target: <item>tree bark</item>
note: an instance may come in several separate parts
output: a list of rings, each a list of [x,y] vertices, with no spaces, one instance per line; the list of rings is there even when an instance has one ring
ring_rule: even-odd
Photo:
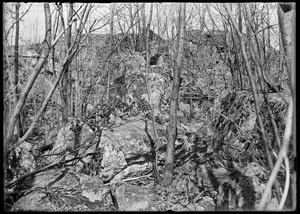
[[[46,60],[48,57],[50,49],[51,39],[51,19],[50,8],[49,3],[44,3],[45,19],[45,38],[42,44],[43,45],[43,49],[41,55],[41,56],[31,74],[28,79],[28,81],[21,93],[18,101],[9,120],[4,139],[4,144],[6,148],[6,149],[11,146],[12,142],[11,141],[13,134],[16,121],[31,89]]]
[[[265,130],[260,113],[260,109],[258,95],[257,89],[251,69],[250,64],[247,58],[246,52],[245,43],[243,35],[239,31],[238,26],[233,18],[233,16],[231,12],[228,8],[227,4],[224,5],[224,6],[227,13],[237,33],[240,40],[242,54],[246,65],[247,71],[249,77],[252,93],[254,98],[255,106],[255,110],[258,116],[258,123],[261,134],[262,139],[264,146],[266,157],[267,162],[270,169],[271,170],[272,170],[274,166],[272,161],[270,152],[268,142],[266,135]],[[251,43],[251,38],[250,19],[248,13],[246,8],[245,8],[247,24],[247,33],[248,40],[250,43],[249,47],[250,49],[251,55],[254,59],[253,43]],[[275,181],[275,185],[276,195],[279,202],[280,200],[279,183]],[[256,59],[260,59],[260,57],[256,56],[254,60],[255,62],[256,67],[260,72],[260,68],[258,64]],[[256,51],[256,55],[258,55],[257,53]]]
[[[110,29],[110,50],[112,54],[113,46],[113,26],[114,12],[115,8],[114,3],[111,3],[111,12]],[[112,73],[112,61],[110,57],[109,62],[109,67],[107,73],[107,86],[106,103],[110,102],[109,101],[110,84],[110,73]]]
[[[162,183],[164,186],[168,186],[172,184],[173,179],[174,163],[175,145],[175,141],[177,137],[177,118],[178,100],[180,84],[180,80],[182,64],[183,56],[184,39],[185,35],[186,3],[180,3],[179,13],[179,17],[178,19],[179,23],[179,27],[178,29],[179,33],[178,44],[178,53],[176,59],[173,80],[170,111],[170,120],[168,130],[168,140],[166,156],[165,169],[164,179],[163,179]]]
[[[205,20],[207,8],[207,4],[206,3],[202,3],[204,4],[201,9],[202,14],[201,15],[199,11],[199,18],[201,18],[200,23],[200,32],[204,32],[203,31],[205,24]]]
[[[131,29],[131,34],[130,38],[131,42],[131,49],[134,51],[136,51],[136,36],[134,28]],[[135,18],[135,16],[133,16],[134,10],[133,4],[130,3],[129,6],[130,23],[130,26],[133,26]]]
[[[296,49],[296,8],[294,3],[278,3],[278,20],[280,28],[280,32],[282,43],[283,54],[285,59],[287,63],[288,71],[290,79],[290,89],[294,105],[293,109],[296,109],[295,101],[296,95],[296,90],[295,86],[296,82],[296,53],[295,55]],[[291,176],[290,194],[291,202],[291,206],[293,210],[296,206],[296,172],[294,171]],[[296,120],[293,120],[292,135],[291,139],[293,144],[293,156],[295,161],[296,155]],[[291,28],[289,28],[289,22],[285,14],[285,13],[290,11],[293,10],[293,22]],[[294,110],[292,118],[296,118],[296,114]]]
[[[142,34],[140,35],[142,35],[141,39],[142,37],[141,46],[141,50],[140,50],[141,52],[145,50],[146,44],[146,36],[147,38],[146,31],[146,16],[145,9],[146,5],[147,4],[143,3],[141,12],[142,26],[142,31],[141,29]]]
[[[292,74],[291,70],[293,69],[291,68],[292,62],[292,39],[291,32],[292,32],[291,28],[288,23],[289,23],[288,19],[285,14],[282,8],[283,6],[285,10],[286,12],[287,8],[285,8],[289,5],[284,4],[285,5],[281,6],[282,4],[278,4],[278,20],[280,29],[280,33],[283,46],[284,53],[287,64],[288,71],[290,74]],[[295,77],[294,77],[291,75],[290,76],[290,81],[291,85],[295,86]],[[291,89],[293,90],[292,86]]]
[[[156,7],[157,23],[157,32],[158,36],[162,37],[161,34],[160,30],[161,31],[160,27],[161,29],[161,22],[159,14],[159,10],[158,6],[159,7],[157,3],[156,2]],[[160,53],[161,47],[161,39],[159,39],[158,42],[158,48],[157,52]]]
[[[4,28],[2,29],[3,41],[3,77],[2,81],[3,87],[3,93],[4,97],[3,102],[3,133],[6,133],[6,129],[8,121],[10,110],[11,103],[10,100],[4,98],[8,95],[8,94],[10,90],[9,83],[9,62],[7,49],[8,45],[7,39],[7,35]],[[6,24],[6,20],[4,15],[3,17],[3,26],[7,25]]]
[[[14,52],[15,57],[14,62],[14,76],[13,80],[14,96],[14,104],[16,105],[19,98],[19,88],[18,84],[19,68],[19,27],[19,11],[20,5],[18,2],[16,5],[16,18],[15,16],[16,22],[15,43]],[[21,119],[21,114],[19,114],[17,120],[17,128],[18,136],[21,137],[22,137],[23,133]]]
[[[296,110],[295,112],[296,106],[296,96],[295,91],[296,93],[295,87],[296,67],[296,7],[294,4],[293,9],[294,7],[293,21],[292,44],[293,44],[292,47],[292,78],[293,80],[291,84],[291,88],[294,104],[293,118],[296,118]],[[297,200],[296,182],[296,170],[293,171],[291,178],[291,185],[290,187],[291,191],[292,205],[292,209],[295,209],[296,207]],[[296,119],[293,119],[293,133],[292,137],[293,149],[293,155],[295,161],[296,159]]]
[[[270,76],[271,72],[270,74],[270,63],[268,59],[267,60],[267,56],[271,51],[270,31],[270,27],[269,27],[268,26],[270,26],[270,18],[269,6],[267,3],[266,7],[267,13],[267,21],[266,25],[268,25],[265,27],[268,27],[267,29],[266,42],[267,43],[266,46],[266,54],[265,58],[266,64],[266,70],[267,76]]]
[[[84,60],[80,60],[82,58],[80,55],[80,53],[77,53],[76,56],[76,60],[75,65],[76,63],[75,83],[75,107],[74,105],[75,111],[75,116],[76,118],[80,118],[82,115],[82,90],[81,86],[82,74],[82,61]],[[79,62],[78,60],[78,56],[79,54]]]
[[[61,81],[60,90],[61,99],[63,108],[61,109],[62,111],[62,126],[66,126],[64,125],[68,122],[69,110],[69,104],[73,101],[70,99],[68,99],[68,88],[70,88],[71,84],[71,79],[69,69],[69,65],[66,65],[66,70],[64,73],[64,75]],[[69,49],[71,46],[71,40],[72,30],[72,26],[70,26],[67,31],[66,36],[66,41],[65,39],[67,49]],[[69,4],[68,24],[70,23],[73,15],[73,4]],[[69,92],[71,96],[72,91],[70,90]]]
[[[153,152],[154,153],[153,158],[154,158],[153,167],[152,169],[153,175],[157,182],[159,183],[162,179],[157,169],[158,157],[158,146],[157,148],[158,142],[158,137],[155,124],[155,116],[154,105],[153,105],[151,93],[152,93],[151,89],[149,85],[148,79],[150,68],[150,54],[149,41],[150,27],[152,19],[153,11],[153,3],[151,3],[150,8],[150,15],[147,26],[146,33],[146,74],[145,78],[146,82],[147,92],[150,105],[151,115],[153,131],[154,131],[154,144],[153,146],[155,147]]]
[[[78,52],[80,43],[86,39],[88,34],[85,34],[82,39],[82,32],[88,16],[90,12],[92,5],[87,11],[85,10],[84,14],[82,19],[80,19],[80,24],[78,29],[76,38],[71,47],[67,51],[65,56],[63,60],[62,67],[60,71],[47,96],[43,102],[41,107],[38,112],[35,116],[30,126],[22,138],[9,148],[8,152],[9,151],[15,148],[21,144],[28,136],[37,122],[39,118],[43,113],[49,101],[57,87],[62,78],[63,74],[66,72],[67,68],[70,64],[72,62],[73,58],[77,52]],[[49,30],[47,31],[51,32],[51,19],[49,5],[48,7],[48,12],[46,13],[48,17],[46,18],[48,25],[45,26],[50,26]],[[47,39],[49,39],[46,44],[51,44],[51,33]],[[72,26],[69,22],[68,27]]]

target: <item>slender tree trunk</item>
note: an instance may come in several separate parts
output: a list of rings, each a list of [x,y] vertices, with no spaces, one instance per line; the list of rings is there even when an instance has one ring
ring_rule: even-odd
[[[244,71],[244,62],[242,58],[241,60],[238,54],[237,56],[239,60],[238,67],[239,68],[237,68],[239,72],[239,83],[238,87],[242,89],[244,88],[244,81],[243,77]],[[238,3],[238,22],[239,30],[242,34],[243,32],[243,25],[242,12],[241,3]],[[237,52],[240,52],[240,48],[238,47],[236,48]]]
[[[290,27],[288,23],[290,22],[286,19],[288,19],[279,4],[278,7],[278,20],[280,29],[280,33],[282,41],[284,53],[288,70],[288,74],[292,74],[291,70],[292,60],[292,42],[291,31]],[[294,77],[291,75],[289,75],[290,79],[291,86],[294,85],[295,85],[295,77]],[[293,91],[292,87],[291,88]]]
[[[60,107],[59,109],[60,101],[59,96],[56,92],[54,95],[54,100],[56,104],[55,107],[55,113],[56,129],[58,133],[60,129]],[[55,54],[56,50],[55,45],[52,49],[51,54],[52,52],[52,57],[51,62],[52,60],[52,65],[53,78],[56,79],[57,75],[56,65],[55,58]],[[56,15],[55,16],[56,18],[54,22],[55,23],[53,27],[54,27],[54,39],[57,35],[57,32],[59,28],[59,22],[60,24],[59,17],[59,11],[56,11]],[[61,4],[60,7],[62,7]]]
[[[115,8],[113,7],[115,7],[114,3],[111,3],[111,12],[110,29],[110,50],[112,53],[113,49],[113,28],[114,12]],[[110,102],[109,101],[110,84],[110,73],[112,73],[112,61],[110,57],[109,62],[109,67],[107,73],[107,86],[106,103]]]
[[[11,141],[15,125],[16,122],[21,110],[30,91],[36,79],[48,57],[50,49],[51,39],[51,19],[50,8],[49,3],[44,3],[45,19],[45,39],[42,44],[43,44],[43,49],[41,55],[41,56],[31,74],[28,79],[28,81],[21,93],[18,101],[9,120],[8,126],[6,130],[4,141],[4,144],[7,150],[11,145],[12,143]]]
[[[238,22],[239,30],[242,34],[243,31],[242,28],[243,30],[242,25],[242,16],[241,3],[238,3]]]
[[[141,51],[144,51],[146,46],[146,36],[147,38],[146,31],[146,16],[145,9],[146,5],[147,4],[143,3],[141,12],[142,22],[142,38],[141,45],[142,43]]]
[[[18,146],[23,142],[25,141],[25,140],[29,135],[35,125],[40,117],[43,113],[49,101],[57,87],[63,75],[63,74],[66,70],[68,64],[70,53],[68,52],[64,60],[64,62],[60,72],[59,72],[58,76],[56,80],[53,84],[50,90],[42,104],[42,105],[38,112],[35,116],[30,125],[30,126],[24,135],[11,149],[12,149]]]
[[[134,51],[136,51],[136,38],[135,34],[134,27],[132,27],[131,32],[130,41],[131,39],[131,49]],[[134,12],[134,9],[133,4],[130,3],[129,6],[130,23],[130,26],[133,26],[134,20],[135,17],[133,16]]]
[[[157,170],[158,156],[158,149],[157,145],[158,145],[157,140],[158,138],[155,123],[155,116],[154,105],[153,105],[151,93],[152,93],[148,80],[148,78],[150,70],[150,56],[149,39],[150,25],[151,25],[153,10],[153,3],[151,3],[150,8],[150,13],[149,20],[147,25],[146,34],[146,75],[145,75],[148,98],[149,99],[151,112],[152,125],[154,133],[154,157],[153,170],[152,168],[153,175],[158,183],[159,182],[162,180],[162,179],[160,175]]]
[[[186,3],[180,3],[179,13],[179,17],[178,19],[179,23],[178,34],[179,35],[178,42],[178,53],[176,59],[173,78],[173,82],[171,99],[170,114],[170,118],[168,130],[168,140],[166,156],[165,169],[164,179],[163,179],[162,183],[164,186],[168,186],[172,184],[173,180],[174,161],[175,147],[175,141],[177,137],[177,118],[178,100],[180,84],[180,80],[182,64],[184,43],[186,18]]]
[[[15,148],[21,144],[28,136],[44,111],[49,101],[57,87],[62,78],[63,75],[66,71],[76,53],[78,52],[80,43],[86,39],[88,34],[85,34],[82,38],[82,34],[84,26],[90,13],[92,7],[91,7],[87,10],[85,9],[89,6],[87,5],[84,10],[83,8],[84,13],[81,19],[79,20],[82,20],[77,30],[77,33],[76,38],[71,48],[67,50],[67,52],[63,60],[62,67],[47,96],[43,102],[41,107],[38,112],[35,116],[30,126],[24,135],[18,142],[11,146],[10,150],[11,149]],[[51,44],[51,34],[48,32],[51,32],[51,21],[50,10],[49,5],[48,5],[46,21],[46,30],[50,26],[49,30],[47,30],[46,31],[48,36],[45,38],[50,39],[44,43],[48,44]],[[44,50],[43,48],[42,57],[40,57],[44,60],[48,58],[43,55]],[[72,23],[69,23],[68,27],[70,27]]]
[[[67,89],[71,89],[70,86],[72,85],[71,80],[71,75],[69,69],[70,65],[66,65],[66,70],[64,73],[64,75],[61,81],[60,90],[61,99],[62,103],[62,126],[65,126],[68,121],[69,111],[70,113],[69,109],[72,101],[71,98],[72,91]],[[70,26],[67,31],[66,36],[66,41],[65,39],[67,49],[69,49],[71,46],[72,26]],[[69,4],[68,25],[71,20],[73,13],[73,4]],[[70,92],[70,97],[67,95],[69,95]]]
[[[295,86],[296,82],[296,53],[295,55],[296,49],[296,8],[295,3],[278,3],[278,20],[280,28],[280,32],[282,43],[282,53],[285,57],[288,72],[290,79],[290,88],[291,94],[293,101],[293,109],[297,109],[295,103],[296,94],[296,90]],[[290,195],[292,203],[291,204],[293,210],[296,206],[296,172],[294,171],[291,176]],[[293,156],[295,161],[296,155],[296,120],[293,120],[293,124],[292,137],[291,137],[293,145]],[[290,11],[291,9],[293,13],[293,22],[291,26],[289,26],[289,21],[285,13]],[[292,118],[296,118],[296,114],[294,110]]]
[[[168,16],[166,16],[165,19],[164,25],[163,29],[161,33],[161,37],[164,38],[165,33],[167,38],[169,37],[167,29],[168,25]]]
[[[9,73],[9,66],[10,68],[7,50],[7,35],[4,28],[2,29],[3,41],[3,82],[2,80],[3,88],[3,94],[5,98],[8,94],[10,90],[10,86],[9,84],[10,80]],[[4,99],[3,102],[3,133],[6,133],[6,128],[8,124],[8,120],[10,112],[11,106],[11,101],[7,99]],[[4,15],[3,20],[3,26],[7,25],[6,24],[6,20]]]
[[[161,31],[161,20],[159,14],[159,5],[160,4],[156,3],[157,23],[157,32],[158,36],[162,38]],[[158,42],[158,48],[157,52],[160,53],[161,51],[161,47],[162,39],[158,38],[159,39]]]
[[[192,97],[193,95],[192,84],[189,84],[188,88],[189,90],[189,102],[190,110],[189,108],[190,112],[188,121],[189,120],[191,123],[193,116],[193,109],[194,111],[193,105],[193,101]],[[192,71],[189,70],[188,73],[189,71],[188,75],[189,73],[189,82],[193,80]],[[188,65],[189,63],[189,58],[188,60]]]
[[[64,121],[68,122],[68,120],[65,120],[66,119],[68,118],[69,114],[73,116],[74,102],[73,90],[73,76],[71,70],[70,71],[71,64],[67,64],[65,75],[64,79],[62,80],[63,84],[63,91],[64,97],[63,97],[65,106],[68,106],[68,108],[64,108],[64,116]],[[76,28],[76,20],[74,24],[67,30],[67,35],[66,40],[68,50],[71,46],[72,41],[72,27]],[[74,6],[73,4],[69,4],[68,24],[70,23],[73,15]],[[76,34],[76,29],[74,29],[74,30]]]
[[[141,27],[141,12],[140,10],[137,14],[137,21],[138,19],[137,25],[137,29],[136,31],[138,35],[137,38],[137,42],[136,47],[137,51],[141,51],[142,34]],[[139,5],[137,2],[137,11],[138,9],[138,5]]]
[[[63,93],[63,88],[62,90],[63,84],[64,83],[60,82],[58,87],[57,102],[59,104],[58,111],[59,109],[59,113],[57,115],[57,120],[59,121],[58,125],[59,123],[58,132],[60,129],[60,127],[65,125],[66,121],[65,116],[64,118],[63,108],[66,108],[66,106],[64,106]],[[64,35],[65,39],[65,41],[67,36],[66,33],[66,28],[64,18],[64,12],[63,4],[58,4],[58,12],[60,16],[60,25],[61,31],[64,31]],[[59,59],[60,59],[59,63],[62,64],[62,60],[67,51],[65,46],[56,47],[59,49]],[[60,117],[62,117],[62,119],[60,122]]]
[[[18,2],[16,5],[16,26],[15,39],[14,56],[15,54],[14,67],[14,78],[13,82],[14,94],[14,104],[16,105],[19,98],[19,88],[18,84],[19,68],[19,27],[19,11],[20,5]],[[22,138],[23,132],[21,120],[21,112],[18,116],[17,121],[17,128],[18,136]]]
[[[292,75],[291,73],[292,78],[295,78],[296,77],[296,7],[297,6],[293,5],[294,11],[293,17],[293,21],[292,44]],[[296,195],[297,195],[296,186],[296,170],[293,171],[291,178],[291,183],[290,190],[292,201],[292,209],[295,209],[296,207],[297,200]],[[296,119],[293,119],[293,134],[292,138],[293,148],[293,155],[295,161],[296,159]],[[296,118],[296,112],[295,114],[296,104],[296,96],[295,91],[296,93],[295,86],[295,79],[294,80],[291,84],[291,88],[294,104],[293,118]]]
[[[266,136],[265,130],[260,113],[260,109],[258,97],[257,87],[255,83],[251,68],[250,69],[250,64],[247,58],[246,51],[244,43],[244,38],[240,32],[231,12],[228,8],[227,4],[224,5],[224,6],[227,13],[237,33],[240,40],[242,54],[245,62],[251,86],[252,93],[254,98],[255,106],[255,110],[258,116],[258,122],[261,133],[261,135],[264,146],[266,157],[267,162],[270,169],[271,170],[272,170],[274,165],[272,161],[268,143]],[[251,42],[251,34],[250,21],[250,17],[246,7],[244,7],[247,17],[246,15],[247,21],[247,33],[248,41]],[[276,194],[278,201],[280,201],[280,195],[278,182],[275,182],[275,186]],[[261,59],[258,55],[254,57],[253,50],[253,43],[249,45],[250,47],[251,56],[254,58],[256,63],[256,59]],[[257,65],[257,69],[261,69],[258,67]]]
[[[75,116],[76,118],[80,118],[82,114],[82,98],[82,93],[80,81],[82,78],[82,58],[80,53],[79,51],[76,55],[76,59],[75,63],[76,65],[75,82],[75,107],[74,105],[75,111]],[[78,59],[79,57],[79,61]]]
[[[201,9],[201,15],[199,11],[199,18],[201,18],[200,23],[200,32],[203,32],[205,20],[206,15],[205,17],[207,10],[207,4],[205,3],[203,3],[203,5]]]
[[[250,21],[248,9],[244,6],[246,16],[245,20],[247,20],[247,25],[248,37],[250,54],[255,64],[255,68],[257,72],[258,76],[258,81],[262,91],[264,86],[263,81],[263,76],[261,66],[262,59],[260,53],[259,45],[258,42],[255,43],[257,44],[256,49],[252,37],[252,30],[250,26]],[[270,144],[267,137],[262,119],[262,116],[260,112],[260,107],[258,103],[258,99],[257,90],[253,89],[256,86],[252,87],[253,95],[254,93],[255,104],[257,116],[258,125],[260,129],[262,141],[263,141],[266,158],[270,170],[273,170],[274,166],[274,165],[271,154],[270,147],[269,149]],[[281,199],[280,188],[280,187],[279,183],[277,179],[275,179],[274,187],[276,196],[279,203]],[[257,28],[256,30],[253,32],[257,32]],[[256,37],[255,40],[258,41]]]
[[[279,38],[279,70],[281,79],[283,77],[284,69],[284,57],[283,48],[282,39],[280,35]]]
[[[267,53],[268,55],[271,51],[271,47],[270,34],[270,27],[268,27],[267,30],[267,45],[266,47]],[[267,26],[270,26],[270,17],[269,6],[268,4],[266,5],[267,9]],[[267,65],[266,64],[267,68],[266,71],[268,76],[270,76],[270,64],[269,60],[266,59]]]
[[[175,36],[175,24],[176,26],[175,22],[175,18],[172,18],[172,22],[171,33],[171,38],[168,39],[172,40],[172,45],[173,47],[171,49],[171,55],[175,60],[175,41],[173,40]]]

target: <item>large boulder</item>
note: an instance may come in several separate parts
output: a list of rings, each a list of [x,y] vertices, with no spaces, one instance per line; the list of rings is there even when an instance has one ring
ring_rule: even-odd
[[[154,202],[155,197],[153,193],[148,189],[146,188],[133,185],[126,184],[126,185],[122,184],[120,185],[114,189],[113,194],[117,202],[118,206],[118,211],[152,211],[156,210]]]
[[[69,168],[64,169],[57,169],[49,170],[39,173],[34,176],[32,191],[19,199],[13,206],[11,210],[14,211],[104,211],[115,210],[110,191],[110,187],[103,184],[103,181],[98,177],[92,177],[77,172]]]
[[[6,179],[11,180],[18,178],[28,173],[32,172],[36,170],[36,166],[37,164],[31,152],[32,148],[33,147],[31,143],[25,141],[16,148],[10,152],[8,153],[6,161]]]
[[[145,121],[139,119],[127,121],[123,124],[113,130],[108,130],[103,132],[101,139],[100,148],[104,151],[103,155],[103,159],[101,163],[102,171],[99,175],[105,180],[103,181],[108,181],[118,174],[118,179],[120,179],[130,175],[141,174],[150,170],[152,166],[152,156],[151,154],[152,150],[150,141],[148,136],[145,131]],[[147,130],[149,134],[153,139],[153,132],[152,127],[148,121]]]
[[[35,175],[34,178],[32,190],[15,202],[11,210],[12,211],[116,211],[148,211],[155,210],[155,197],[152,191],[146,188],[129,184],[124,185],[124,182],[117,182],[110,186],[103,183],[103,180],[97,176],[92,177],[75,171],[70,168],[63,169],[54,169],[41,172]]]
[[[77,163],[78,169],[79,171],[86,170],[87,166],[89,166],[89,174],[93,170],[98,172],[92,174],[99,174],[102,179],[106,182],[111,181],[118,173],[117,180],[121,179],[125,177],[139,175],[145,172],[149,172],[152,166],[152,146],[149,137],[153,139],[154,138],[153,129],[150,121],[145,121],[138,117],[130,120],[122,121],[114,129],[108,130],[103,130],[98,150],[96,152],[96,144],[92,141],[94,134],[91,128],[81,122],[76,123],[81,126],[81,130],[79,142],[81,147],[78,153],[74,153],[75,143],[74,122],[70,122],[59,131],[57,138],[52,150],[49,152],[47,160],[48,160],[49,164],[55,163],[61,160],[69,160],[73,158],[77,155],[83,156],[86,154],[93,153],[101,151],[100,157],[96,160],[91,158],[91,156],[86,156],[83,161]],[[164,130],[156,124],[157,126],[159,137],[164,137]],[[145,131],[145,126],[147,122],[147,129],[148,135]],[[95,170],[90,166],[96,167],[93,165],[97,165],[97,170]]]
[[[19,199],[14,205],[12,209],[14,211],[20,210],[25,211],[35,210],[40,211],[65,211],[69,210],[84,211],[110,211],[116,209],[124,211],[135,210],[155,210],[152,204],[153,196],[151,192],[144,188],[136,186],[121,185],[126,178],[131,179],[131,178],[148,177],[152,167],[153,158],[151,154],[153,149],[149,137],[153,139],[153,131],[149,121],[147,125],[148,136],[145,130],[146,121],[138,118],[130,121],[123,121],[122,124],[112,130],[103,131],[98,151],[102,151],[101,168],[99,175],[95,176],[84,174],[75,167],[71,167],[59,169],[52,169],[41,172],[35,175],[31,184],[32,191]],[[53,158],[53,161],[59,161],[62,156],[67,154],[66,159],[72,158],[73,154],[68,150],[74,146],[74,135],[71,129],[72,124],[68,123],[59,133],[56,143],[52,149],[51,154],[61,153],[60,157]],[[93,133],[87,128],[82,128],[83,132],[81,138],[81,145],[90,145],[89,133]],[[164,132],[160,130],[158,132],[161,138]],[[112,190],[110,186],[114,186]]]
[[[49,155],[47,159],[49,163],[53,163],[58,162],[62,159],[67,159],[65,160],[71,159],[75,157],[76,150],[76,146],[81,147],[83,148],[79,149],[77,154],[79,154],[82,156],[90,152],[94,152],[95,148],[95,144],[91,144],[91,142],[94,136],[94,132],[93,131],[89,126],[78,120],[75,119],[67,123],[67,125],[60,130],[57,136],[56,142],[54,144],[52,150],[47,154]],[[75,145],[75,133],[76,132],[73,130],[77,128],[81,129],[80,130],[79,137],[79,145]]]

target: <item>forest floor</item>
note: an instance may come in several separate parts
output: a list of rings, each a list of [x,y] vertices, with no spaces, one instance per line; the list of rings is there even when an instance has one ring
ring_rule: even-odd
[[[152,172],[151,146],[145,132],[145,126],[146,120],[139,116],[115,119],[115,125],[108,130],[102,132],[99,153],[94,153],[96,143],[89,137],[94,132],[87,125],[83,125],[81,140],[87,143],[83,147],[89,145],[88,149],[83,152],[79,149],[79,154],[93,154],[92,158],[84,157],[82,164],[76,162],[75,166],[67,164],[61,164],[36,174],[33,179],[21,182],[14,188],[15,193],[19,188],[22,193],[22,198],[9,196],[6,199],[12,210],[67,210],[78,211],[83,210],[96,211],[131,210],[164,211],[168,210],[179,211],[237,210],[255,210],[265,189],[270,172],[265,161],[260,138],[255,123],[256,116],[251,96],[248,92],[234,92],[226,96],[221,102],[218,108],[208,114],[197,115],[195,119],[183,121],[183,116],[179,121],[178,135],[175,144],[175,163],[173,183],[167,188],[157,182]],[[47,155],[63,152],[65,159],[77,157],[68,152],[68,145],[74,145],[73,131],[74,122],[70,122],[67,126],[61,129],[56,138],[56,142],[51,151],[36,152],[34,157],[29,154],[35,149],[29,148],[26,156],[24,146],[21,155],[24,162],[31,164],[19,165],[19,171],[23,166],[23,171],[34,165],[36,170],[55,162],[55,159],[48,159]],[[156,124],[160,143],[158,147],[158,171],[163,177],[167,137],[166,128],[161,124]],[[272,106],[279,125],[283,130],[285,105],[278,97],[269,100]],[[266,210],[276,210],[278,203],[273,193],[268,200]],[[75,203],[83,205],[74,207],[74,200],[67,197],[71,191],[75,191],[81,199]],[[45,209],[38,207],[38,201],[46,197],[50,197]],[[280,171],[278,176],[280,183],[284,186],[284,172]],[[267,118],[264,118],[268,133],[272,133]],[[150,120],[148,120],[149,133],[153,136],[153,131]],[[72,181],[72,176],[76,177],[74,185],[68,186]],[[14,200],[19,199],[16,203],[11,204],[8,199]],[[42,186],[46,191],[36,193]],[[97,188],[93,190],[95,182],[99,184]],[[261,111],[266,111],[263,106]],[[50,192],[53,196],[49,196]]]

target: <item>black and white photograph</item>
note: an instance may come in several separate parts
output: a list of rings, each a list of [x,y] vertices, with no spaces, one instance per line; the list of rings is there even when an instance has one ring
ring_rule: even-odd
[[[3,64],[3,209],[7,212],[120,212],[128,211],[151,212],[296,211],[297,207],[296,149],[296,2],[81,2],[3,2],[2,6]]]

